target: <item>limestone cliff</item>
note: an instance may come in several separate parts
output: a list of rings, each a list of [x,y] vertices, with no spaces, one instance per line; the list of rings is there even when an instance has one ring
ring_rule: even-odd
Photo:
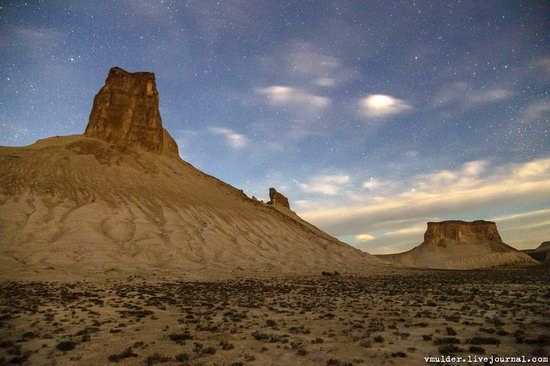
[[[480,220],[469,222],[454,220],[448,220],[450,221],[436,222],[428,222],[426,231],[424,235],[424,244],[441,244],[442,242],[451,240],[459,242],[475,240],[495,242],[503,243],[498,231],[495,222]]]

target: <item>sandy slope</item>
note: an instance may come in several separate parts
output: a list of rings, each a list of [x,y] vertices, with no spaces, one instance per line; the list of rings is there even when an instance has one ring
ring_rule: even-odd
[[[289,212],[280,211],[248,198],[241,192],[177,159],[115,146],[96,139],[76,135],[45,139],[27,147],[0,147],[0,275],[10,278],[17,276],[49,276],[88,275],[94,277],[159,272],[210,278],[232,274],[276,274],[317,272],[321,270],[368,271],[382,262],[378,259],[338,241]]]

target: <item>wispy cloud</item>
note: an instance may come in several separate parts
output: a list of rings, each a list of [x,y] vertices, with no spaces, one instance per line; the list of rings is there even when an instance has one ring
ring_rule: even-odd
[[[286,86],[273,85],[268,87],[258,88],[255,89],[256,93],[266,97],[266,102],[274,106],[290,106],[297,107],[304,111],[314,112],[314,113],[324,109],[330,105],[330,100],[329,98],[312,94],[302,89]]]
[[[224,137],[227,145],[235,149],[241,149],[247,146],[249,140],[242,134],[240,134],[230,129],[218,127],[213,127],[208,130],[217,135],[220,135]]]
[[[530,122],[545,118],[547,121],[550,116],[550,100],[541,100],[530,104],[526,107],[522,115],[522,121],[526,122]]]
[[[502,87],[482,88],[476,89],[468,83],[463,81],[459,81],[445,87],[437,92],[433,100],[433,107],[443,107],[451,105],[456,106],[460,106],[464,108],[471,108],[483,105],[497,102],[511,98],[515,94],[512,90]]]
[[[537,59],[536,66],[537,66],[545,72],[545,73],[550,74],[550,57],[545,57],[538,60]]]
[[[309,43],[301,41],[298,41],[291,44],[287,53],[287,66],[290,73],[294,75],[299,75],[308,78],[309,82],[319,86],[330,87],[349,80],[353,78],[355,73],[352,69],[345,66],[340,58],[323,52],[317,47]]]
[[[331,87],[343,84],[358,77],[358,70],[349,66],[339,57],[326,51],[321,47],[302,40],[303,41],[293,41],[279,48],[276,53],[269,54],[260,58],[260,62],[263,68],[273,74],[280,80],[288,80],[306,87]]]
[[[336,195],[342,192],[343,189],[347,186],[350,181],[349,176],[345,175],[325,175],[321,176],[317,176],[312,178],[306,183],[300,183],[299,185],[302,190],[306,192],[313,193],[318,193],[326,195]]]
[[[375,238],[375,237],[369,234],[360,234],[355,236],[356,240],[363,242],[368,241],[374,240]]]
[[[371,118],[382,119],[390,116],[407,112],[413,108],[405,101],[389,95],[379,94],[371,94],[359,100],[358,105],[360,115],[366,118]]]

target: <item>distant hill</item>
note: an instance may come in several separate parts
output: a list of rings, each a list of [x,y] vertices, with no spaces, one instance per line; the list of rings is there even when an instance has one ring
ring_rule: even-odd
[[[550,264],[550,241],[546,241],[542,243],[541,244],[541,245],[535,249],[522,250],[522,252],[526,253],[527,254],[532,258],[538,261],[546,264]]]
[[[424,242],[418,246],[404,253],[384,255],[377,256],[390,263],[410,267],[442,269],[469,269],[488,268],[506,266],[521,266],[537,264],[537,262],[527,255],[502,242],[495,223],[486,221],[475,221],[471,222],[457,221],[445,221],[441,222],[429,222],[424,237]]]

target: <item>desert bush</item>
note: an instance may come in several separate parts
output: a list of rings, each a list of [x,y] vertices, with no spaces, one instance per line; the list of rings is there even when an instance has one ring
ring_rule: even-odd
[[[161,355],[160,353],[156,353],[146,358],[145,362],[147,366],[151,366],[156,364],[169,362],[171,359],[170,357]]]
[[[460,344],[460,340],[458,338],[452,337],[449,337],[445,338],[440,338],[436,339],[433,341],[434,345],[454,344]]]
[[[450,336],[456,336],[457,334],[457,332],[451,327],[446,327],[446,334]]]
[[[493,337],[474,337],[470,339],[468,343],[476,345],[497,345],[501,343],[502,342],[498,339]]]
[[[236,347],[232,344],[224,340],[222,340],[219,345],[221,346],[222,350],[230,350],[235,348]]]
[[[399,351],[395,352],[390,355],[393,357],[398,357],[403,358],[407,357],[406,353]]]
[[[185,343],[185,340],[188,340],[193,339],[193,336],[190,334],[186,332],[182,333],[173,333],[168,335],[168,338],[172,341],[180,345]]]
[[[138,357],[138,355],[133,352],[131,347],[129,347],[125,349],[125,350],[118,354],[114,354],[107,357],[110,362],[118,362],[124,359],[132,357]]]
[[[443,345],[442,345],[438,348],[439,352],[443,355],[447,355],[462,352],[465,350],[453,344],[445,344]]]
[[[76,346],[78,344],[72,341],[62,341],[57,344],[56,347],[58,350],[63,351],[65,352],[74,349]]]
[[[469,348],[469,352],[477,354],[485,354],[485,349],[483,347],[475,346],[470,346]]]

